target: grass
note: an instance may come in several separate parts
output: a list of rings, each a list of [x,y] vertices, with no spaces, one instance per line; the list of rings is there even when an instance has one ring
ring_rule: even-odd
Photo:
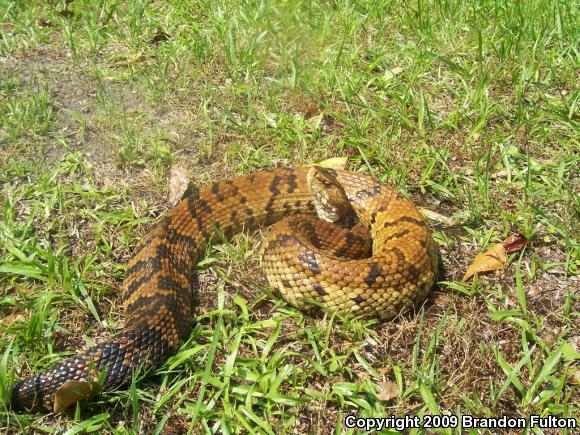
[[[69,433],[276,432],[341,433],[347,414],[376,417],[436,414],[486,416],[578,416],[578,308],[579,230],[578,3],[558,0],[481,0],[224,2],[220,1],[170,2],[90,0],[15,2],[0,0],[0,353],[0,397],[6,399],[13,381],[42,369],[123,326],[120,292],[125,263],[139,238],[167,207],[167,177],[174,164],[186,168],[196,185],[273,166],[287,166],[346,155],[350,166],[393,185],[424,207],[453,219],[453,225],[431,222],[446,271],[445,281],[418,312],[387,324],[328,316],[312,319],[270,295],[257,268],[257,247],[262,234],[239,235],[230,242],[209,247],[201,264],[199,322],[182,349],[155,372],[137,374],[130,385],[102,395],[71,416],[17,414],[0,405],[0,428],[8,432]],[[465,283],[459,281],[474,255],[516,232],[531,240],[528,249],[510,256],[506,270]],[[396,383],[397,397],[381,400],[384,384]]]

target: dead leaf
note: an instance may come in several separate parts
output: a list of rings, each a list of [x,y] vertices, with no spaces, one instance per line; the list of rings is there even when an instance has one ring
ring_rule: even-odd
[[[554,268],[546,270],[545,272],[549,274],[558,275],[564,275],[567,273],[565,269],[564,268],[560,266],[559,266],[554,267]]]
[[[506,169],[508,168],[503,168],[496,172],[491,174],[490,177],[492,179],[500,178],[505,177],[510,173],[510,170]]]
[[[96,384],[92,384],[84,381],[68,380],[56,391],[53,407],[54,413],[62,413],[68,410],[72,406],[76,404],[77,402],[91,398],[95,390]]]
[[[424,217],[432,221],[434,221],[442,224],[446,226],[452,226],[456,225],[456,222],[452,219],[446,216],[440,214],[431,210],[429,210],[425,208],[419,208],[419,210]]]
[[[53,25],[53,23],[49,20],[45,18],[39,18],[37,21],[38,26],[41,27],[52,27]]]
[[[304,114],[304,118],[306,119],[310,119],[315,117],[319,115],[320,111],[319,107],[317,103],[314,102],[309,105]]]
[[[544,291],[544,289],[542,287],[538,286],[534,286],[528,290],[527,289],[526,294],[531,297],[534,297],[539,295],[543,293]]]
[[[380,367],[376,369],[379,374],[383,376],[383,378],[388,375],[392,372],[392,368],[389,366],[385,366],[387,367]]]
[[[174,206],[184,197],[190,186],[191,181],[189,178],[185,169],[178,165],[171,167],[169,179],[169,196],[168,201],[170,206]]]
[[[568,383],[572,385],[580,385],[580,371],[574,368],[572,373],[568,378]]]
[[[346,167],[347,161],[347,157],[334,157],[336,158],[332,158],[324,160],[315,164],[318,166],[334,169],[345,169]]]
[[[479,273],[493,271],[503,269],[504,266],[507,260],[507,255],[504,246],[500,243],[499,243],[492,246],[487,252],[478,254],[467,270],[462,279],[463,283],[471,278],[474,274]]]
[[[436,306],[445,307],[450,303],[453,298],[453,294],[450,292],[437,292],[433,294],[432,298],[433,302]]]
[[[397,397],[401,393],[396,383],[391,381],[383,381],[378,383],[380,390],[378,394],[377,393],[377,398],[381,401],[388,401],[393,399]]]
[[[58,15],[59,15],[66,18],[70,18],[70,17],[74,16],[74,12],[68,9],[64,9],[60,11],[59,10]]]
[[[149,43],[154,45],[167,40],[170,39],[170,35],[165,32],[161,31],[157,31],[151,39]]]
[[[502,244],[507,254],[509,254],[521,251],[529,243],[522,235],[518,234],[519,235],[514,235],[510,236],[500,243]]]
[[[386,70],[384,74],[384,78],[387,80],[389,80],[403,72],[403,68],[399,67],[397,67],[390,69]]]
[[[145,50],[141,49],[131,57],[125,60],[118,61],[114,63],[113,64],[114,67],[127,67],[132,65],[142,60],[143,55],[144,51]]]
[[[15,283],[14,285],[14,289],[19,293],[17,294],[26,295],[30,294],[32,289],[27,287],[22,286],[21,284]]]
[[[20,322],[25,320],[25,319],[24,315],[20,314],[15,310],[14,310],[0,321],[0,325],[7,327],[11,325],[13,323],[18,321]]]

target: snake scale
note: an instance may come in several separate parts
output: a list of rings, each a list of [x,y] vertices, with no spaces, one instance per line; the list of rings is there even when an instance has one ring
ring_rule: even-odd
[[[215,183],[192,192],[162,216],[140,242],[128,264],[123,286],[126,321],[123,331],[87,350],[81,351],[46,371],[19,381],[12,389],[11,404],[14,409],[52,409],[55,393],[68,380],[89,380],[96,370],[104,376],[103,388],[108,389],[130,379],[134,368],[158,366],[179,348],[192,330],[194,302],[192,269],[217,229],[227,237],[243,230],[278,222],[263,243],[262,267],[273,290],[294,306],[304,310],[317,304],[330,310],[383,319],[390,319],[424,300],[435,281],[438,261],[435,245],[425,222],[413,204],[395,190],[361,174],[315,166],[267,170]],[[343,216],[322,216],[329,220],[336,221],[338,225],[313,218],[326,213]]]

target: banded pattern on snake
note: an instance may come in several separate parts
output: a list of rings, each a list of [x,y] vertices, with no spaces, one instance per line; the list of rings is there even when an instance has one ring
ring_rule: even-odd
[[[330,310],[387,320],[423,301],[435,282],[438,262],[436,248],[426,224],[414,205],[396,191],[366,176],[346,171],[316,167],[311,168],[273,169],[218,182],[193,192],[162,216],[147,235],[140,241],[127,267],[123,298],[127,318],[122,332],[89,349],[80,352],[44,372],[22,380],[13,387],[11,402],[13,408],[27,409],[52,408],[55,392],[68,380],[92,380],[95,370],[104,374],[104,389],[127,381],[136,367],[155,367],[174,353],[191,332],[194,306],[192,270],[216,229],[228,237],[243,230],[278,222],[263,243],[262,265],[273,290],[297,308],[307,310],[317,303]],[[313,218],[317,214],[337,224]]]

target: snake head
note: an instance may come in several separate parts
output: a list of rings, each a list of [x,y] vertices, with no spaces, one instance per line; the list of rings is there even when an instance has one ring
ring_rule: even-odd
[[[314,202],[317,212],[319,218],[343,226],[351,226],[354,222],[356,218],[355,213],[342,186],[337,177],[337,173],[334,169],[317,166],[312,166],[307,174],[307,180],[314,198]]]

